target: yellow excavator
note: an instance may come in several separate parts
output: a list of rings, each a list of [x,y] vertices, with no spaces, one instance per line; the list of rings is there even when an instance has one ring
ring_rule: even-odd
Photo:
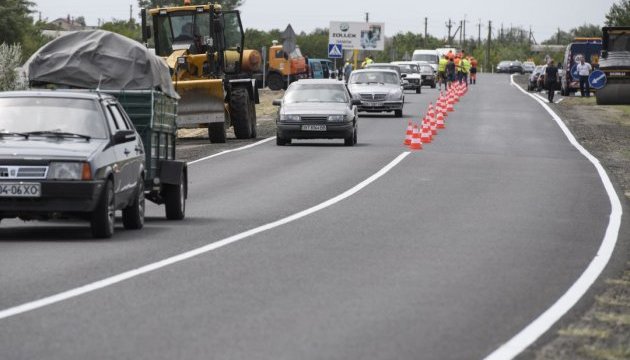
[[[148,39],[153,38],[156,55],[162,57],[170,68],[173,84],[179,96],[177,128],[207,127],[210,143],[226,143],[226,129],[232,126],[237,139],[256,138],[256,115],[255,104],[259,102],[258,91],[255,80],[251,78],[251,73],[259,71],[261,56],[254,50],[243,51],[244,34],[239,11],[223,11],[220,4],[190,5],[190,0],[185,0],[183,6],[176,6],[151,9],[142,9],[141,13],[143,42],[148,45]]]

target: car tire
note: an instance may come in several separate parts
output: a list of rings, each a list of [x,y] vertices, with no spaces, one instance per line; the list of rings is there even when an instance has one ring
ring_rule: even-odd
[[[349,136],[345,138],[344,139],[344,145],[347,146],[352,146],[356,144],[356,128],[354,128],[353,131],[353,133]]]
[[[144,185],[144,181],[141,176],[138,181],[138,185],[135,193],[133,202],[127,207],[122,210],[122,217],[123,225],[125,229],[133,230],[142,229],[144,224],[145,216],[145,208]]]
[[[354,131],[353,137],[353,141],[354,145],[356,145],[358,141],[358,127],[355,126]]]
[[[285,138],[277,134],[276,139],[276,145],[279,146],[283,146],[287,145],[291,143],[291,139]]]
[[[185,177],[181,183],[182,184],[165,184],[163,189],[165,202],[165,215],[168,220],[182,220],[185,216],[186,200]]]
[[[416,88],[416,94],[421,94],[421,87],[417,87],[419,88]]]
[[[252,137],[252,127],[253,117],[251,111],[251,106],[253,101],[249,96],[247,89],[241,87],[237,87],[232,90],[230,101],[230,116],[234,131],[235,137],[238,139],[248,139]]]
[[[111,238],[114,232],[115,218],[115,198],[113,184],[112,180],[107,180],[104,185],[101,195],[97,204],[91,215],[91,226],[92,236],[95,238]]]
[[[225,122],[219,122],[215,123],[208,123],[208,135],[210,143],[226,143],[227,134],[226,133]]]
[[[284,82],[283,78],[280,74],[276,73],[270,73],[268,76],[267,82],[269,89],[275,91],[280,90],[284,88]]]
[[[395,117],[400,118],[403,116],[403,111],[401,110],[395,110],[394,113],[395,113]]]
[[[434,81],[431,85],[431,88],[434,89],[436,88],[436,84]]]

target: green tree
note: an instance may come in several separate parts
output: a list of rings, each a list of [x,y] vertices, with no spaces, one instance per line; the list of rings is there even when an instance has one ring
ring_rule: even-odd
[[[104,23],[101,27],[101,29],[117,33],[125,36],[137,41],[141,41],[141,36],[140,25],[133,20],[114,20]]]
[[[33,22],[32,18],[29,16],[32,12],[31,8],[35,4],[25,0],[0,0],[0,43],[4,43],[11,44],[20,43],[26,33],[27,33]]]
[[[16,70],[20,65],[22,56],[20,44],[10,45],[3,43],[0,46],[0,91],[4,91],[15,90],[22,87],[18,74]]]
[[[606,15],[606,25],[611,26],[630,26],[630,0],[621,0],[618,4],[616,3],[612,5],[609,11]]]
[[[182,0],[177,1],[171,0],[138,0],[138,6],[141,8],[153,8],[171,6],[179,6],[183,5],[184,1]],[[225,10],[232,10],[237,8],[241,6],[244,2],[244,0],[224,0],[220,2]],[[192,0],[190,4],[197,5],[204,5],[208,3],[208,0]]]

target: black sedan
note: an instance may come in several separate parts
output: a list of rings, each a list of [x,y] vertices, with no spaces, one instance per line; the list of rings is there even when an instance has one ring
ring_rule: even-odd
[[[518,73],[523,74],[524,72],[523,66],[521,62],[517,60],[513,61],[502,61],[497,65],[496,70],[497,73],[507,73],[511,74],[514,73]]]
[[[0,210],[0,218],[19,218],[23,220],[45,220],[62,218],[76,218],[90,221],[93,236],[99,238],[112,237],[114,230],[115,210],[122,210],[123,222],[126,229],[139,229],[143,227],[145,206],[144,191],[145,156],[142,141],[125,112],[113,96],[88,92],[63,91],[24,91],[0,93]]]
[[[290,144],[293,139],[329,139],[342,138],[346,146],[354,146],[357,142],[357,106],[362,102],[358,100],[353,100],[344,83],[336,80],[315,80],[309,79],[292,83],[286,91],[283,98],[274,100],[273,104],[280,107],[276,121],[277,125],[277,135],[276,139],[279,146]]]

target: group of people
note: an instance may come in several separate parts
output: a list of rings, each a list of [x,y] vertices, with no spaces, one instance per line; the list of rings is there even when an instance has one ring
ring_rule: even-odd
[[[590,91],[589,76],[592,70],[592,66],[587,62],[585,61],[584,56],[580,56],[579,62],[576,66],[576,71],[578,72],[581,97],[590,97]],[[552,103],[557,86],[558,78],[558,68],[552,59],[550,59],[547,64],[545,71],[545,84],[548,94],[548,101]]]
[[[464,51],[462,51],[456,54],[451,51],[448,53],[442,55],[439,60],[438,67],[438,76],[439,86],[440,90],[444,86],[445,90],[449,89],[453,82],[457,82],[468,86],[468,84],[476,84],[476,78],[478,61],[474,57],[466,55]]]

